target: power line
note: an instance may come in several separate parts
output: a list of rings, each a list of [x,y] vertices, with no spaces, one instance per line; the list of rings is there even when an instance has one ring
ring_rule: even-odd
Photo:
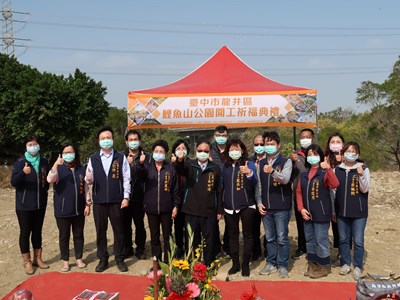
[[[159,55],[176,55],[180,56],[184,55],[189,56],[206,56],[210,54],[208,53],[183,52],[163,51],[147,50],[128,50],[106,49],[91,48],[69,47],[45,46],[37,46],[35,45],[30,47],[33,49],[40,49],[60,51],[78,51],[98,53],[115,53],[136,54]],[[263,53],[257,54],[241,53],[241,56],[252,57],[296,57],[319,56],[358,56],[381,55],[393,55],[400,53],[397,51],[380,51],[364,53],[362,52],[356,52],[350,53],[346,52],[334,53],[290,53],[292,54],[283,53]]]
[[[265,37],[269,36],[278,37],[367,37],[376,36],[387,37],[400,36],[400,33],[357,33],[341,33],[337,34],[327,33],[320,34],[290,33],[274,33],[270,32],[264,33],[242,32],[226,32],[204,31],[183,30],[169,29],[155,29],[135,27],[121,27],[113,26],[93,25],[77,24],[53,22],[47,22],[31,21],[30,24],[36,25],[60,27],[81,28],[100,30],[127,31],[155,33],[180,34],[199,35],[233,36],[244,36]]]

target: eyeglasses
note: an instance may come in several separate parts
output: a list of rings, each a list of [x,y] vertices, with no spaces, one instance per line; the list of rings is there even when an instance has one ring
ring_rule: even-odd
[[[209,151],[207,150],[197,150],[197,152],[201,153],[202,152],[209,153]]]
[[[254,144],[254,146],[264,146],[264,143],[260,143],[258,144]]]

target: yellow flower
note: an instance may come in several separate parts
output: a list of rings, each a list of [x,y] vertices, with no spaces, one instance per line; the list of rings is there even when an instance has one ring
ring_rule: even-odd
[[[195,250],[195,254],[196,258],[199,258],[200,256],[200,248],[198,248]]]
[[[189,263],[187,261],[183,260],[176,260],[174,259],[172,263],[173,265],[174,266],[182,270],[186,270],[189,269]]]
[[[210,285],[208,283],[203,286],[208,290],[210,290]]]
[[[148,295],[145,295],[144,298],[144,300],[153,300],[153,297]]]

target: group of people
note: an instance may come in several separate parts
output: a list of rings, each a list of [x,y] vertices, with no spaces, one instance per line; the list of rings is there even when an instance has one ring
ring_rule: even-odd
[[[152,154],[143,150],[139,131],[130,130],[125,134],[126,148],[124,152],[117,152],[113,146],[114,133],[111,127],[100,128],[97,136],[100,149],[90,157],[86,167],[81,164],[78,150],[71,142],[63,145],[53,167],[41,154],[37,136],[28,136],[25,142],[26,152],[14,164],[11,182],[16,189],[16,211],[20,228],[19,244],[26,274],[34,274],[34,267],[49,268],[42,260],[42,230],[46,209],[49,184],[54,186],[54,213],[59,231],[59,243],[62,263],[61,271],[70,271],[69,252],[71,229],[77,268],[86,268],[83,258],[85,216],[89,216],[92,208],[95,223],[98,264],[94,270],[101,273],[108,268],[109,254],[107,250],[107,227],[110,220],[114,237],[113,251],[118,269],[122,272],[129,270],[124,259],[134,255],[139,259],[146,259],[145,250],[146,234],[144,219],[146,214],[150,233],[151,255],[166,263],[171,248],[170,239],[173,233],[177,257],[181,257],[188,247],[196,248],[203,242],[203,260],[208,267],[220,252],[231,256],[232,266],[227,273],[235,274],[241,271],[242,276],[250,276],[250,262],[264,255],[266,264],[259,274],[266,275],[279,271],[280,278],[288,278],[289,250],[288,228],[293,202],[298,233],[298,246],[293,259],[307,254],[308,268],[304,275],[314,279],[326,276],[331,272],[329,230],[331,223],[334,234],[334,245],[340,249],[340,275],[351,273],[350,249],[354,246],[353,273],[355,278],[361,276],[364,257],[364,234],[368,212],[369,170],[359,158],[360,148],[356,142],[346,142],[338,132],[329,138],[325,152],[315,143],[313,129],[303,129],[300,134],[300,149],[287,157],[282,154],[280,135],[274,131],[267,131],[253,138],[254,155],[249,156],[249,150],[239,138],[229,136],[228,127],[221,125],[215,128],[213,144],[205,139],[197,141],[193,160],[189,157],[190,149],[186,140],[180,139],[173,144],[170,155],[168,142],[160,139],[151,146]],[[193,233],[193,245],[188,245],[188,225]],[[225,221],[222,243],[220,239],[220,219]],[[262,222],[265,233],[264,244],[260,238],[260,226]],[[30,239],[35,253],[32,261],[30,250]],[[240,231],[243,236],[243,250],[239,245]],[[135,227],[134,244],[132,222]]]

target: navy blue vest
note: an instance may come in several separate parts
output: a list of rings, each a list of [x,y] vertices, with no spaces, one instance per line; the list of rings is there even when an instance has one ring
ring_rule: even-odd
[[[224,187],[223,194],[223,207],[230,210],[237,210],[245,208],[249,206],[255,205],[255,186],[247,177],[247,176],[239,172],[240,170],[240,165],[236,164],[234,169],[231,163],[227,164],[224,164],[222,168],[223,186]],[[253,172],[255,171],[255,167],[253,162],[249,162],[254,166],[250,169],[254,169]],[[253,176],[256,176],[255,172]]]
[[[337,189],[336,194],[336,214],[341,217],[358,218],[366,218],[368,215],[368,193],[362,193],[359,189],[359,176],[356,169],[350,169],[348,173],[343,168],[335,167],[335,173],[340,183]]]
[[[265,206],[267,210],[290,210],[292,205],[292,198],[291,181],[286,184],[282,184],[275,180],[271,175],[264,172],[264,165],[268,165],[268,159],[262,159],[259,163],[261,190],[261,197],[263,205]],[[280,153],[273,164],[273,169],[280,172],[283,168],[288,158],[283,157]]]
[[[310,212],[311,216],[311,220],[315,222],[330,222],[332,215],[332,202],[330,197],[329,188],[325,187],[324,182],[324,178],[326,174],[325,170],[318,169],[318,170],[311,180],[308,180],[309,170],[301,173],[300,178],[300,182],[302,191],[303,203],[304,207]]]
[[[94,182],[93,189],[93,203],[97,204],[114,203],[121,203],[123,199],[124,195],[123,182],[123,175],[122,168],[123,164],[124,154],[118,152],[114,150],[112,161],[108,174],[105,174],[99,151],[91,156],[91,162],[93,169]]]
[[[68,168],[64,163],[63,165],[59,166],[57,170],[59,179],[57,184],[54,184],[54,209],[55,217],[60,218],[72,217],[78,215],[83,214],[86,202],[85,198],[84,183],[85,172],[85,168],[81,166],[77,166],[74,171]]]

